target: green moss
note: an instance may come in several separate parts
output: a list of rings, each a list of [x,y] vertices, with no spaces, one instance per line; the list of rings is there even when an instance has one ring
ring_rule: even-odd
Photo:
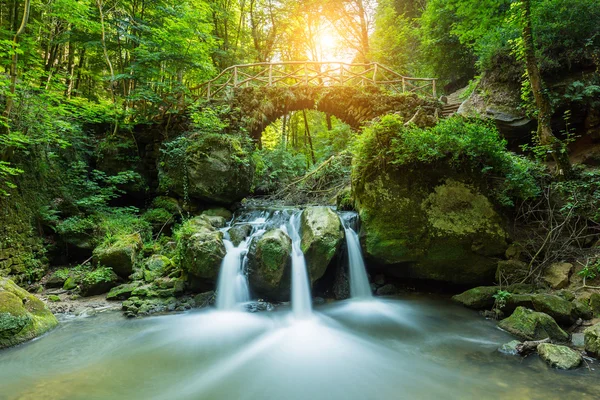
[[[307,209],[302,213],[301,222],[301,229],[302,233],[301,242],[301,248],[305,255],[309,276],[312,283],[323,276],[332,259],[340,247],[343,239],[343,232],[339,216],[328,207],[312,207]]]
[[[217,278],[221,262],[225,254],[225,249],[223,241],[223,233],[215,229],[211,224],[207,216],[200,216],[184,222],[175,232],[175,236],[177,243],[177,262],[185,270],[200,278],[215,279]]]
[[[277,298],[289,287],[289,283],[284,278],[289,271],[291,259],[291,239],[280,229],[275,229],[267,232],[259,239],[253,243],[249,252],[249,279],[252,286],[260,295],[273,298]]]
[[[453,296],[452,300],[470,308],[477,309],[491,309],[495,302],[494,295],[498,292],[499,288],[495,286],[489,287],[477,287],[466,291],[458,295]]]
[[[568,340],[569,335],[561,329],[551,317],[543,313],[530,310],[523,307],[517,307],[511,316],[500,322],[498,326],[521,339],[528,340],[539,340],[549,338],[554,341],[564,342]]]
[[[63,289],[66,290],[72,290],[78,287],[77,282],[75,278],[73,277],[68,277],[63,286]]]
[[[56,295],[49,295],[48,298],[49,301],[53,302],[57,302],[61,301],[60,297]]]

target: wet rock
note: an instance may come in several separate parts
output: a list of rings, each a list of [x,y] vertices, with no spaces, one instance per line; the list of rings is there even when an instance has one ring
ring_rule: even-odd
[[[492,281],[497,267],[497,257],[504,255],[507,245],[507,236],[503,220],[487,197],[476,187],[468,183],[469,178],[450,171],[446,167],[433,168],[428,165],[427,169],[396,170],[378,173],[367,180],[357,179],[353,182],[356,204],[361,220],[361,240],[366,256],[383,268],[386,275],[401,278],[424,279],[474,286]]]
[[[574,347],[583,349],[585,346],[585,337],[584,333],[573,333],[571,336],[571,343]]]
[[[395,295],[399,292],[395,285],[391,284],[387,284],[377,289],[376,294],[379,296],[384,296]]]
[[[482,309],[491,309],[495,302],[494,295],[498,292],[499,288],[495,286],[482,286],[473,288],[452,297],[452,300],[465,306],[466,307],[479,310]]]
[[[109,267],[119,276],[125,278],[132,274],[135,261],[138,252],[142,246],[142,237],[138,234],[119,236],[114,242],[107,244],[103,244],[94,249],[94,256],[98,263],[104,266]]]
[[[252,177],[254,168],[249,148],[245,147],[237,135],[210,135],[192,134],[183,144],[185,154],[172,156],[165,154],[158,164],[159,174],[159,190],[164,193],[172,192],[183,198],[187,196],[192,199],[215,204],[231,204],[241,200],[250,194],[252,186]],[[183,173],[183,163],[185,163],[185,173]]]
[[[589,354],[596,357],[600,357],[600,323],[592,326],[588,328],[584,331],[584,343],[585,351]]]
[[[573,269],[573,264],[569,263],[554,263],[548,267],[544,274],[542,278],[544,282],[548,284],[552,289],[561,289],[567,287],[569,284],[569,280],[571,273]]]
[[[180,264],[182,268],[197,277],[212,280],[217,279],[221,263],[226,253],[225,247],[223,241],[223,233],[214,228],[206,216],[200,216],[187,221],[179,228],[175,234],[178,240],[178,251],[180,259]]]
[[[532,295],[528,294],[512,294],[506,299],[504,307],[503,306],[502,311],[507,315],[512,314],[517,307],[523,307],[531,309],[533,308],[533,304]]]
[[[197,295],[194,297],[195,307],[200,308],[204,308],[215,304],[216,300],[215,293],[214,291],[209,291]]]
[[[324,275],[326,270],[342,243],[343,237],[343,229],[338,215],[328,207],[312,207],[307,209],[302,213],[301,222],[301,248],[304,253],[311,283],[313,283]]]
[[[583,359],[580,353],[573,350],[566,346],[550,344],[551,343],[542,343],[536,348],[541,359],[545,361],[550,366],[558,369],[567,370],[577,368],[581,363]]]
[[[237,247],[242,242],[251,234],[252,230],[252,226],[248,224],[241,225],[236,225],[231,228],[228,232],[230,237],[231,242]]]
[[[336,300],[342,300],[350,298],[350,285],[349,281],[348,270],[346,266],[339,263],[336,269],[336,273],[333,286],[333,292]]]
[[[522,307],[518,307],[511,316],[501,321],[498,325],[501,329],[505,330],[523,340],[541,340],[547,338],[559,342],[566,342],[569,337],[549,315]]]
[[[131,282],[133,283],[119,285],[111,289],[107,295],[107,300],[125,300],[132,296],[133,291],[140,286],[141,286],[141,282]]]
[[[51,313],[44,303],[37,298],[15,284],[12,280],[5,278],[0,278],[0,349],[16,345],[32,339],[41,335],[53,328],[58,324],[56,317]]]
[[[559,324],[570,325],[576,321],[575,313],[575,309],[572,303],[557,296],[546,294],[537,294],[532,297],[534,308],[537,311],[545,313],[549,315],[556,320]]]
[[[594,317],[600,317],[600,294],[596,293],[593,293],[589,298],[589,305],[592,311]]]
[[[280,229],[275,229],[269,231],[253,243],[249,251],[248,258],[248,277],[251,288],[259,295],[277,301],[287,300],[289,297],[289,289],[290,285],[289,281],[291,264],[291,259],[290,255],[292,250],[291,240],[287,234]]]
[[[521,342],[517,340],[514,340],[509,342],[502,345],[498,350],[501,353],[509,355],[517,355],[519,354],[517,348],[517,346],[521,344]]]
[[[593,318],[593,313],[591,307],[590,307],[588,302],[583,299],[577,299],[573,301],[573,305],[575,309],[575,316],[584,320],[589,320]]]
[[[326,303],[325,299],[321,297],[314,297],[312,300],[312,304],[315,305],[322,305]]]
[[[246,303],[244,307],[247,311],[252,313],[268,311],[272,311],[275,309],[274,305],[268,302],[258,301],[254,302]]]
[[[385,283],[385,276],[382,274],[377,274],[374,279],[373,281],[376,285],[381,286],[383,286]]]

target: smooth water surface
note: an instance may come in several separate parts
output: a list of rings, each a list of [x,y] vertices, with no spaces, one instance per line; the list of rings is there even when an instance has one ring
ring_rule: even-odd
[[[257,399],[364,400],[375,399],[600,399],[598,364],[568,372],[549,369],[536,355],[524,359],[500,354],[495,349],[512,338],[473,312],[451,304],[446,300],[434,300],[419,296],[400,299],[336,302],[317,308],[311,317],[298,320],[289,309],[271,313],[253,314],[231,311],[206,310],[185,314],[126,320],[118,313],[107,313],[65,322],[44,337],[19,347],[0,351],[0,399],[191,399],[214,400]]]

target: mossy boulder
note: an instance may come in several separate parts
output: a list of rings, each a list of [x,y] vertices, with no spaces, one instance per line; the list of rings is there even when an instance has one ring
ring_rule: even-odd
[[[594,317],[600,317],[600,294],[598,293],[592,293],[589,298],[589,305],[592,311]]]
[[[140,234],[135,234],[119,236],[114,241],[100,245],[93,252],[95,260],[100,264],[111,268],[119,276],[125,278],[132,274],[134,265],[137,255],[143,244]]]
[[[587,300],[581,299],[577,299],[573,301],[573,305],[575,309],[575,314],[578,318],[582,318],[584,320],[589,320],[593,318],[593,313],[591,308]]]
[[[37,298],[18,286],[12,280],[5,278],[0,278],[0,349],[16,345],[32,339],[41,335],[53,328],[58,324],[56,317],[50,312],[44,303]]]
[[[179,263],[183,269],[198,278],[213,280],[217,279],[221,263],[226,253],[226,251],[223,241],[223,233],[218,230],[213,226],[208,218],[204,216],[200,216],[185,222],[176,232],[177,244],[177,250],[179,258]]]
[[[215,135],[195,134],[185,138],[180,138],[169,145],[177,147],[177,151],[166,151],[164,156],[159,163],[159,189],[164,192],[172,192],[183,198],[187,197],[200,201],[219,204],[231,204],[240,200],[250,194],[254,169],[250,152],[238,135]]]
[[[561,329],[553,318],[544,313],[538,312],[522,307],[518,307],[511,316],[501,321],[498,325],[500,328],[514,335],[523,340],[541,340],[549,337],[553,341],[562,342],[566,342],[569,338],[568,334]]]
[[[269,231],[257,240],[252,243],[248,256],[249,262],[249,272],[248,276],[250,285],[254,292],[269,299],[281,301],[289,299],[291,258],[292,245],[291,240],[287,234],[280,229],[274,229]]]
[[[361,219],[361,233],[364,251],[371,262],[385,269],[387,274],[402,278],[425,279],[468,285],[486,284],[493,281],[499,257],[503,256],[507,247],[507,235],[503,220],[490,200],[472,182],[475,178],[460,175],[448,168],[422,167],[412,169],[407,167],[377,173],[367,179],[354,179],[355,203]]]
[[[577,368],[583,361],[581,354],[578,352],[573,350],[566,346],[547,343],[542,343],[536,348],[541,359],[545,361],[550,366],[558,369],[567,370]]]
[[[466,307],[479,310],[484,309],[491,309],[495,302],[495,298],[493,296],[498,292],[499,288],[495,286],[482,286],[470,289],[460,294],[453,296],[452,300],[465,306]]]
[[[133,291],[137,288],[141,286],[142,282],[131,282],[133,283],[123,284],[115,287],[111,289],[107,295],[107,300],[125,300],[132,296]]]
[[[548,267],[544,273],[543,277],[543,281],[547,284],[553,289],[562,289],[568,286],[570,277],[574,266],[570,263],[563,262],[561,263],[556,263],[552,264]]]
[[[513,313],[516,308],[521,307],[530,308],[528,309],[533,309],[533,295],[529,294],[517,294],[511,293],[511,295],[506,298],[504,308],[503,306],[502,311],[506,314],[504,315],[509,315]]]
[[[119,284],[119,278],[111,268],[105,267],[100,267],[92,271],[87,272],[82,276],[80,284],[81,296],[86,297],[93,296],[109,292],[113,288]]]
[[[152,282],[158,278],[164,276],[170,272],[174,267],[174,263],[167,257],[163,255],[156,254],[145,260],[143,267],[143,277],[146,282]]]
[[[584,332],[584,341],[585,351],[589,354],[596,357],[600,357],[600,322],[588,328]]]
[[[303,211],[301,218],[301,248],[304,253],[311,283],[313,283],[323,276],[332,259],[339,249],[343,240],[343,230],[339,216],[332,210],[327,207],[312,207]]]
[[[243,241],[251,234],[252,230],[252,226],[248,224],[243,224],[239,225],[232,226],[228,233],[231,241],[236,247]]]
[[[214,207],[216,208],[211,208],[202,212],[202,215],[205,215],[211,217],[220,217],[226,220],[227,221],[231,220],[233,216],[232,212],[227,209],[223,207]]]
[[[549,315],[556,320],[559,324],[568,325],[572,324],[576,320],[574,304],[558,296],[547,294],[535,294],[532,298],[534,309],[537,311],[545,313]]]

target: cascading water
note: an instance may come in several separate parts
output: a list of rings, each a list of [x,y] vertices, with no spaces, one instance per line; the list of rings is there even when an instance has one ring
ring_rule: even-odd
[[[249,245],[253,238],[264,233],[263,227],[267,220],[264,214],[261,213],[248,223],[252,226],[252,233],[236,247],[228,238],[223,239],[226,250],[226,254],[222,262],[218,280],[216,306],[220,310],[235,310],[243,303],[248,302],[250,298],[248,282],[245,270],[247,263],[247,254]],[[224,229],[225,233],[230,229],[230,226]]]
[[[292,240],[292,308],[295,318],[307,318],[311,316],[312,312],[312,307],[310,287],[309,282],[304,254],[301,249],[300,222],[301,212],[293,215],[288,222],[289,228],[282,226],[282,230],[286,231]]]
[[[350,279],[349,280],[351,297],[355,299],[372,299],[372,293],[366,271],[359,238],[356,232],[352,227],[350,220],[341,216],[341,220],[344,227],[348,254]]]

